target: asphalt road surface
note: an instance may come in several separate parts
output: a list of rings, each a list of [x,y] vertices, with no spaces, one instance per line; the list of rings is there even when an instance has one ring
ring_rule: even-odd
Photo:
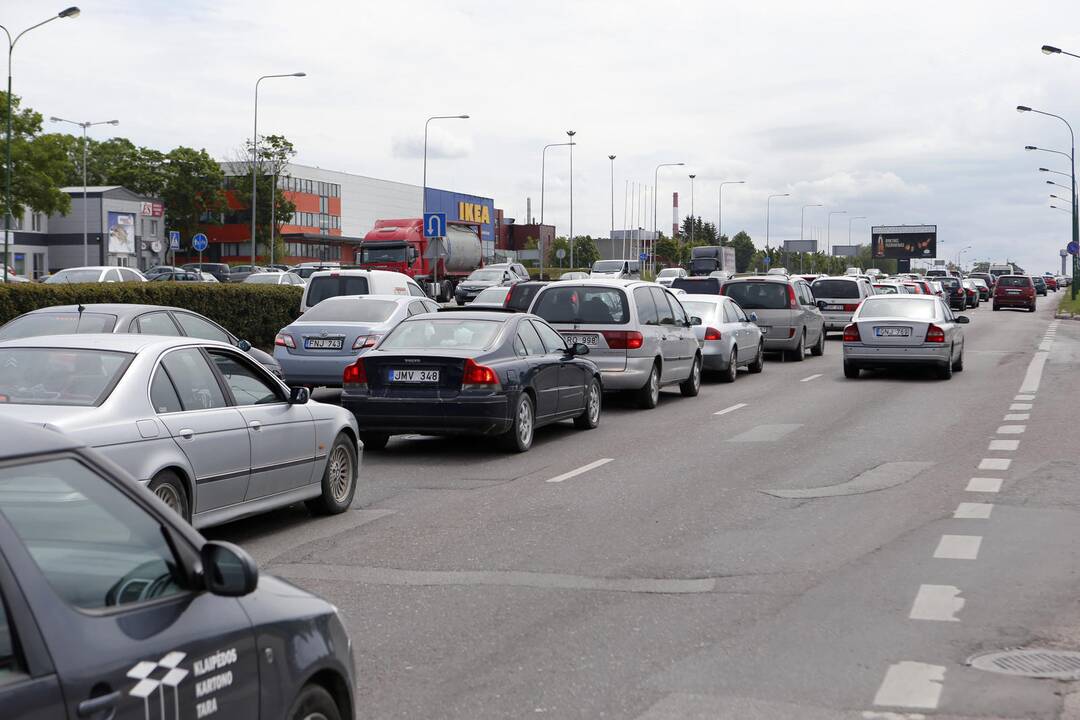
[[[244,544],[266,570],[325,596],[340,608],[357,650],[359,716],[371,718],[919,718],[1080,718],[1071,684],[985,672],[968,666],[969,657],[985,651],[1021,648],[1080,649],[1080,608],[1077,603],[1080,477],[1073,428],[1080,389],[1080,322],[1053,320],[1053,297],[1041,299],[1038,313],[968,311],[966,369],[946,382],[918,372],[866,373],[857,381],[843,378],[839,340],[830,340],[824,357],[789,363],[772,357],[761,375],[740,374],[734,386],[707,382],[699,398],[685,399],[671,388],[654,411],[637,411],[627,401],[606,398],[601,428],[584,432],[567,425],[538,431],[534,447],[526,455],[505,456],[483,440],[407,438],[364,457],[363,490],[350,513],[314,520],[299,507],[228,525],[207,534]]]

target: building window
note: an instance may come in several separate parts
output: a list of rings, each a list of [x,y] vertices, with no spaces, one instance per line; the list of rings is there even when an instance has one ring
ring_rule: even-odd
[[[151,237],[158,237],[158,220],[151,220],[151,229],[150,233]]]
[[[328,213],[328,198],[325,196],[320,196],[320,213]]]
[[[32,231],[42,231],[42,225],[43,215],[38,213],[32,213],[31,216]]]

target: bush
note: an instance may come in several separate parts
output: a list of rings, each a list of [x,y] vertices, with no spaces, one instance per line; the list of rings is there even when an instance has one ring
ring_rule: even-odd
[[[272,347],[275,334],[298,316],[302,288],[274,285],[153,282],[127,283],[31,284],[0,285],[0,325],[23,313],[48,306],[100,303],[130,303],[171,306],[192,310],[216,321],[237,336],[263,348]]]

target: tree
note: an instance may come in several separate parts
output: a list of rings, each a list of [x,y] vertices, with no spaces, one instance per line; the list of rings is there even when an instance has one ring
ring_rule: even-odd
[[[695,246],[706,245],[713,245],[717,244],[717,236],[716,227],[710,222],[704,222],[700,216],[693,217],[687,215],[683,220],[680,232],[683,241],[690,243]]]
[[[200,225],[219,222],[220,214],[228,210],[223,188],[224,174],[219,164],[203,149],[197,150],[182,146],[174,149],[165,156],[165,180],[159,194],[165,206],[165,224],[168,229],[180,231],[182,238],[188,239],[197,232]]]
[[[582,268],[591,268],[594,263],[600,259],[600,253],[597,245],[594,239],[588,236],[576,236],[574,240],[574,254],[573,258],[576,266]]]
[[[553,239],[555,240],[548,245],[546,265],[551,266],[565,267],[569,260],[569,243],[565,237],[560,236]],[[561,260],[557,257],[557,250],[564,250],[565,257]]]
[[[257,192],[256,207],[258,223],[256,233],[258,248],[268,255],[269,249],[271,206],[273,202],[275,250],[274,257],[282,257],[284,248],[278,237],[281,227],[291,219],[296,210],[295,204],[286,198],[280,187],[282,172],[296,152],[292,143],[282,135],[259,136],[258,155],[253,165],[252,158],[252,145],[249,139],[245,144],[245,149],[240,152],[232,163],[235,175],[232,190],[238,202],[250,209],[251,202],[252,174],[256,175]],[[275,189],[275,176],[278,181]]]
[[[654,246],[653,251],[657,259],[663,264],[669,266],[676,266],[681,264],[682,260],[682,246],[675,240],[664,238],[656,242]]]
[[[0,199],[0,208],[5,214],[10,211],[13,216],[21,217],[27,209],[46,214],[67,213],[70,208],[70,197],[59,189],[70,171],[70,164],[65,145],[52,135],[41,135],[42,115],[28,108],[21,110],[21,98],[12,95],[12,135],[11,139],[12,167],[12,191],[11,208],[7,207],[6,193]],[[8,98],[6,93],[0,91],[0,126],[6,128]]]
[[[734,248],[736,259],[736,272],[746,272],[750,268],[755,256],[755,247],[749,235],[744,231],[740,231],[731,239],[729,244]]]

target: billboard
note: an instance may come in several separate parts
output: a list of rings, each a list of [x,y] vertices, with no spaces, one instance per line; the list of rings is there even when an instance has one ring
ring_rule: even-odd
[[[857,257],[859,245],[838,245],[832,247],[832,255],[839,257]]]
[[[783,247],[786,252],[797,253],[817,253],[817,240],[789,240],[784,242]]]
[[[899,226],[875,226],[871,228],[872,257],[876,259],[927,259],[936,257],[937,225],[901,225]]]
[[[135,213],[128,213],[109,211],[108,216],[108,253],[135,254]]]

